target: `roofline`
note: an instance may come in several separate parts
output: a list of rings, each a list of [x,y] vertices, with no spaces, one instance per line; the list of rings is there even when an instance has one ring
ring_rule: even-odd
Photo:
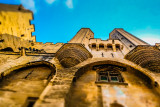
[[[4,5],[13,6],[23,6],[24,9],[22,9],[24,10],[19,12],[31,12],[33,15],[33,12],[31,10],[24,8],[25,7],[21,4],[10,4],[0,3],[0,5]],[[12,11],[11,9],[10,11]],[[2,9],[2,11],[3,11],[3,10]]]

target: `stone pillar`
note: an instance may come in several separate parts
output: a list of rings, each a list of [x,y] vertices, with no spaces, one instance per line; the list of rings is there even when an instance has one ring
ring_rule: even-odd
[[[92,49],[92,44],[89,44],[90,49]]]
[[[115,44],[112,44],[113,52],[116,52],[116,48]]]
[[[123,50],[123,45],[120,45],[120,50]]]
[[[25,47],[21,47],[21,56],[25,56],[26,54]]]
[[[96,44],[96,50],[99,51],[99,44]]]
[[[104,45],[104,49],[107,50],[107,45]]]

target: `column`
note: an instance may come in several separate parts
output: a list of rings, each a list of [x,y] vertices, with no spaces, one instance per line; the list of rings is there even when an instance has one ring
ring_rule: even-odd
[[[112,44],[113,52],[116,52],[116,48],[115,44]]]

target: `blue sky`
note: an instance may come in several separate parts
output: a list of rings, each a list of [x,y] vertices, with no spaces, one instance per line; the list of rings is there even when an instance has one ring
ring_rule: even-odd
[[[103,40],[108,39],[110,32],[115,28],[123,28],[127,31],[149,43],[153,45],[156,41],[160,43],[160,0],[0,0],[0,3],[15,4],[22,4],[26,8],[32,10],[34,13],[34,19],[31,24],[35,24],[35,32],[32,34],[36,36],[38,42],[54,42],[52,43],[62,42],[66,43],[68,41],[76,34],[79,29],[83,27],[87,28],[91,28],[95,35],[95,38],[102,38]]]

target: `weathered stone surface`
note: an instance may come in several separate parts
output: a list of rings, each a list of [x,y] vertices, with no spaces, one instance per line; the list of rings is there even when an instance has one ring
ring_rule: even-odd
[[[56,53],[55,57],[59,60],[63,67],[64,66],[66,68],[72,67],[80,63],[81,62],[82,62],[87,59],[92,57],[92,54],[81,44],[67,43],[69,44],[64,44]]]
[[[154,72],[155,72],[159,73],[160,71],[160,51],[157,47],[153,46],[137,46],[137,47],[128,53],[125,57],[126,59],[131,61],[139,65],[140,66],[141,66],[150,70]]]
[[[28,23],[32,18],[32,12],[23,8],[21,5],[8,5],[0,4],[0,84],[0,107],[19,107],[23,106],[26,107],[30,106],[39,107],[109,107],[136,107],[134,106],[143,107],[160,107],[160,73],[156,73],[160,71],[159,43],[154,46],[147,46],[148,44],[122,29],[115,29],[111,32],[108,40],[102,40],[94,37],[94,33],[88,28],[82,28],[77,33],[67,44],[61,43],[48,43],[36,42],[34,37],[30,33],[34,31],[34,27]]]
[[[34,42],[36,41],[36,40],[35,36],[32,36],[31,32],[34,32],[34,25],[31,25],[29,21],[33,19],[33,15],[32,11],[27,10],[21,5],[12,5],[4,4],[0,4],[0,23],[1,21],[0,28],[0,35],[2,34],[6,34],[13,35],[17,37],[22,37],[20,38],[26,40],[30,40]]]

